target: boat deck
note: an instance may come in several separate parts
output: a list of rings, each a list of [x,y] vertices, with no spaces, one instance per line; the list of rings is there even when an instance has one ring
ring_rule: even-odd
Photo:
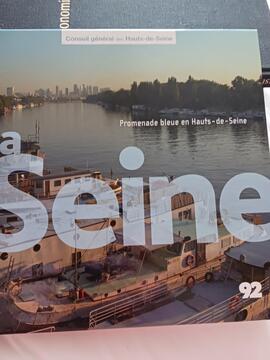
[[[127,271],[112,278],[106,282],[97,282],[89,280],[89,274],[83,272],[80,276],[79,282],[79,286],[94,300],[100,296],[106,294],[110,294],[117,293],[117,290],[137,285],[152,276],[154,277],[156,273],[160,273],[163,269],[162,267],[149,262],[144,262],[144,263],[139,272],[133,271]]]
[[[48,306],[61,305],[72,304],[72,301],[67,297],[57,297],[56,295],[63,291],[67,292],[74,287],[70,282],[64,281],[58,282],[56,278],[49,278],[42,280],[36,281],[23,284],[21,293],[16,297],[16,303],[21,309],[36,312],[39,306]]]
[[[59,281],[55,278],[49,278],[43,280],[35,281],[23,284],[22,291],[17,297],[17,303],[24,307],[23,304],[28,307],[35,308],[39,305],[44,306],[69,304],[73,302],[67,296],[70,289],[74,289],[74,285],[70,280]],[[100,282],[96,282],[92,280],[89,280],[90,274],[86,273],[81,273],[78,285],[94,300],[106,293],[112,295],[117,294],[117,290],[126,288],[133,285],[136,286],[141,283],[152,275],[153,276],[162,270],[161,267],[145,261],[139,272],[131,271],[127,271],[114,277],[107,281]],[[65,275],[71,278],[74,271],[71,271]]]
[[[178,219],[174,219],[173,222],[173,230],[175,234],[180,234],[182,238],[188,236],[193,240],[197,239],[196,228],[196,223],[194,220],[190,220],[180,221]],[[218,225],[218,230],[219,238],[229,235],[229,233],[227,229],[222,225]]]
[[[192,290],[190,296],[184,295],[179,295],[171,302],[157,308],[151,311],[145,312],[131,318],[118,323],[114,325],[108,321],[99,324],[95,327],[97,328],[128,327],[170,325],[176,324],[208,308],[225,300],[238,293],[238,284],[232,280],[222,281],[216,281],[209,283],[203,282],[196,285]]]

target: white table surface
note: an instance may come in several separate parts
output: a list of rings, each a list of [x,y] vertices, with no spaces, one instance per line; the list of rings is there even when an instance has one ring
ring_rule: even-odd
[[[97,330],[41,334],[0,335],[0,360],[10,359],[45,360],[55,359],[66,360],[89,359],[93,360],[126,359],[132,360],[137,359],[143,360],[152,359],[158,360],[173,359],[226,360],[270,360],[270,319],[261,321],[234,323],[224,323],[204,325],[188,325],[106,330]]]

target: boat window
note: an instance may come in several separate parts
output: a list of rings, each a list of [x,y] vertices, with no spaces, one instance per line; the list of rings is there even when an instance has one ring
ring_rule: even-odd
[[[101,177],[101,173],[99,172],[94,172],[91,177],[98,179],[102,178]]]
[[[43,276],[43,263],[40,263],[32,265],[32,276],[34,277],[38,277]]]
[[[7,218],[7,222],[14,222],[18,221],[18,217],[16,216],[12,216]]]
[[[112,228],[113,227],[116,225],[116,221],[115,220],[111,220],[110,224]]]
[[[167,246],[167,250],[174,253],[178,255],[180,255],[182,251],[182,245],[179,241],[178,243],[173,243],[175,244],[169,245]]]
[[[221,240],[221,246],[222,248],[226,248],[230,246],[231,244],[231,237],[228,237]]]
[[[71,180],[70,178],[66,179],[65,180],[65,184],[69,183]]]
[[[3,259],[3,261],[6,260],[8,257],[8,253],[4,252],[5,253],[2,253],[0,257],[2,261]]]
[[[36,180],[36,188],[40,189],[43,188],[43,181],[42,180],[38,180],[37,182]]]
[[[54,183],[55,188],[56,187],[61,186],[61,180],[55,180]]]
[[[190,241],[186,243],[185,244],[184,251],[185,253],[191,251],[192,251],[196,249],[196,240],[191,240],[193,241]]]
[[[191,220],[192,218],[192,216],[191,209],[184,211],[183,214],[183,219],[187,220]]]
[[[33,248],[34,252],[38,252],[39,251],[41,247],[40,244],[36,244]]]

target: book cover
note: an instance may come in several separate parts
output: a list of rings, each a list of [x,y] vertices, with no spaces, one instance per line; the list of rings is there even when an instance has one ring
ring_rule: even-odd
[[[269,214],[269,150],[258,34],[256,30],[105,30],[86,30],[48,31],[4,30],[0,32],[0,41],[2,52],[0,74],[0,113],[1,153],[0,180],[1,202],[0,221],[1,333],[10,333],[43,330],[64,330],[203,323],[267,319],[269,315],[269,249],[270,243]]]
[[[27,29],[40,29],[77,28],[84,29],[89,28],[93,29],[114,28],[140,28],[197,29],[258,29],[262,56],[263,67],[270,67],[270,53],[269,36],[270,28],[269,5],[268,0],[191,0],[157,0],[153,1],[135,0],[103,0],[97,1],[89,0],[13,0],[2,0],[0,4],[0,28]]]

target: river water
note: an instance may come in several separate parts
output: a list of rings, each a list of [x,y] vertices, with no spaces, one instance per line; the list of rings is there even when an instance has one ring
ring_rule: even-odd
[[[146,181],[149,176],[172,175],[177,176],[194,173],[206,176],[213,184],[218,194],[226,181],[234,175],[243,172],[255,172],[270,176],[270,157],[264,120],[258,121],[248,120],[248,125],[229,125],[191,126],[139,128],[120,127],[120,120],[131,120],[131,114],[108,111],[97,105],[75,102],[60,104],[50,103],[38,108],[14,111],[6,116],[0,118],[0,134],[4,131],[18,131],[24,139],[30,134],[34,133],[35,123],[38,119],[40,126],[40,141],[41,149],[46,153],[45,167],[54,170],[59,170],[66,166],[72,166],[79,169],[86,168],[101,170],[103,174],[109,175],[112,169],[114,177],[131,176],[144,176]],[[119,153],[127,146],[136,146],[143,150],[145,157],[144,165],[138,171],[129,171],[122,168],[119,162]]]

